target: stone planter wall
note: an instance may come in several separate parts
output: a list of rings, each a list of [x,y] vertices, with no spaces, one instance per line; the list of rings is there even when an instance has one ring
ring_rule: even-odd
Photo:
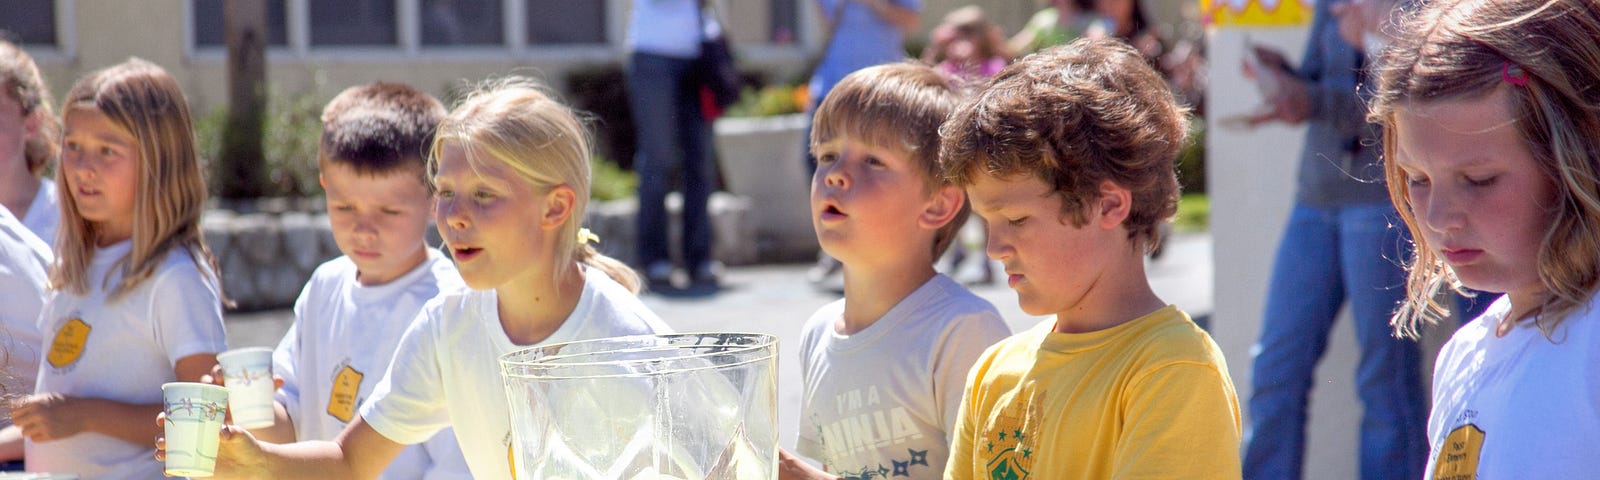
[[[222,284],[227,295],[235,301],[241,311],[291,306],[305,283],[318,265],[341,254],[334,242],[326,213],[299,212],[239,214],[229,210],[210,210],[203,216],[202,227],[206,239],[222,270]]]
[[[735,195],[748,198],[753,216],[756,252],[763,262],[791,262],[815,260],[818,247],[810,217],[809,202],[810,173],[806,169],[804,157],[808,116],[802,113],[769,117],[745,118],[722,118],[715,122],[715,141],[728,190]]]

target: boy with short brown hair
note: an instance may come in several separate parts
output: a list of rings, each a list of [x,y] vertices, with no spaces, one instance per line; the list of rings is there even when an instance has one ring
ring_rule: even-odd
[[[320,174],[335,242],[344,255],[319,266],[293,306],[297,318],[274,352],[274,371],[286,381],[276,394],[280,410],[279,424],[256,436],[276,442],[334,439],[349,423],[387,370],[402,336],[427,301],[442,293],[465,287],[451,260],[424,242],[433,212],[433,192],[424,154],[447,110],[435,97],[407,85],[379,82],[347,88],[324,107],[318,152]],[[471,478],[453,434],[446,430],[423,443],[407,447],[381,475],[381,480]]]
[[[992,305],[934,269],[933,263],[949,245],[968,213],[963,191],[943,180],[938,166],[939,128],[959,99],[949,80],[925,65],[904,63],[869,67],[846,76],[817,109],[811,144],[819,165],[812,181],[811,210],[820,246],[843,264],[844,298],[818,309],[805,324],[801,343],[803,390],[798,453],[821,462],[828,474],[856,478],[899,476],[930,478],[942,473],[967,372],[984,349],[1010,332]],[[830,478],[786,454],[779,478]]]
[[[942,128],[941,158],[947,180],[966,188],[976,213],[989,223],[988,255],[1002,262],[1023,310],[1034,315],[1054,314],[1054,319],[992,346],[971,370],[945,478],[1238,478],[1240,419],[1235,392],[1219,348],[1185,313],[1156,297],[1144,273],[1143,256],[1157,243],[1160,224],[1174,215],[1179,191],[1173,161],[1185,138],[1187,111],[1176,102],[1162,79],[1133,48],[1114,40],[1081,40],[1032,55],[1005,69],[975,99],[959,108]]]

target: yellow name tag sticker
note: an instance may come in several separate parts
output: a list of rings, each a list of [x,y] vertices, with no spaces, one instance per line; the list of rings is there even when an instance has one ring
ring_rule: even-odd
[[[47,359],[51,367],[62,368],[76,362],[82,355],[86,345],[87,339],[92,327],[78,318],[72,318],[65,322],[57,331],[51,343],[51,347]]]
[[[343,422],[348,423],[353,417],[356,407],[356,399],[359,392],[360,385],[364,375],[346,364],[335,377],[331,391],[327,409],[327,413]]]
[[[1456,428],[1446,437],[1435,462],[1434,480],[1475,480],[1485,433],[1474,424],[1467,424]]]

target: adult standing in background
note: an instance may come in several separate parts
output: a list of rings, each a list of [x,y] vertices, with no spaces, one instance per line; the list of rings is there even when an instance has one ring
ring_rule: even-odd
[[[1251,119],[1252,124],[1275,122],[1307,125],[1304,146],[1300,153],[1296,198],[1273,265],[1260,337],[1254,348],[1243,471],[1245,479],[1296,479],[1302,476],[1309,394],[1315,370],[1341,306],[1348,301],[1360,350],[1355,389],[1364,407],[1359,440],[1359,462],[1362,479],[1420,478],[1428,449],[1424,428],[1427,413],[1417,343],[1392,337],[1389,319],[1406,292],[1403,259],[1410,255],[1408,239],[1388,196],[1379,157],[1381,146],[1379,131],[1365,121],[1366,108],[1356,89],[1362,81],[1365,53],[1340,37],[1336,16],[1329,11],[1335,0],[1318,0],[1303,62],[1298,69],[1290,67],[1279,52],[1256,46],[1245,55],[1256,55],[1267,107]]]
[[[54,243],[60,215],[57,186],[43,175],[55,162],[60,142],[60,128],[52,108],[50,93],[33,59],[17,45],[0,39],[0,203],[30,231],[48,245]]]
[[[637,137],[634,167],[639,178],[638,197],[636,265],[641,268],[651,289],[670,288],[673,269],[668,240],[669,222],[664,200],[676,181],[682,193],[681,259],[693,285],[715,287],[720,268],[711,256],[713,236],[707,208],[715,179],[714,157],[710,122],[702,113],[697,64],[702,39],[709,32],[721,33],[710,11],[702,13],[703,0],[634,0],[627,39],[629,53],[626,82]]]
[[[907,57],[903,44],[905,35],[916,30],[920,22],[921,0],[814,0],[824,22],[825,42],[820,59],[812,73],[807,88],[809,98],[808,115],[815,110],[835,84],[854,71],[871,66],[903,60]],[[841,264],[825,254],[820,254],[818,263],[807,275],[812,284],[821,284],[838,272]],[[806,134],[801,148],[805,149],[808,175],[816,170],[816,161],[809,151],[810,127],[808,119]]]

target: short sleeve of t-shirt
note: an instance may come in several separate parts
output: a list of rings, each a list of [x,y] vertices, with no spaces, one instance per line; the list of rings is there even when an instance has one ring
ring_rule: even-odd
[[[954,432],[967,379],[972,367],[989,347],[1010,335],[1009,329],[991,305],[978,305],[970,313],[949,323],[950,327],[933,354],[933,381],[934,401],[942,415],[942,428],[948,435]]]
[[[437,315],[443,302],[436,298],[426,306],[402,337],[391,366],[374,389],[371,397],[361,408],[361,417],[380,434],[398,443],[409,445],[425,441],[441,430],[450,426],[449,412],[444,401],[442,372],[437,362],[439,346]]]
[[[213,280],[192,265],[180,265],[157,274],[151,284],[151,318],[156,337],[165,347],[169,362],[175,365],[178,360],[193,355],[226,351],[226,335],[221,309],[220,296]],[[183,258],[173,262],[190,262],[188,255],[175,255]]]
[[[283,386],[276,391],[275,400],[285,406],[286,410],[292,414],[299,411],[300,399],[300,382],[295,360],[298,356],[299,345],[298,322],[292,324],[275,349],[273,355],[273,372],[284,380]],[[300,315],[300,302],[297,302],[295,309],[297,319]]]

